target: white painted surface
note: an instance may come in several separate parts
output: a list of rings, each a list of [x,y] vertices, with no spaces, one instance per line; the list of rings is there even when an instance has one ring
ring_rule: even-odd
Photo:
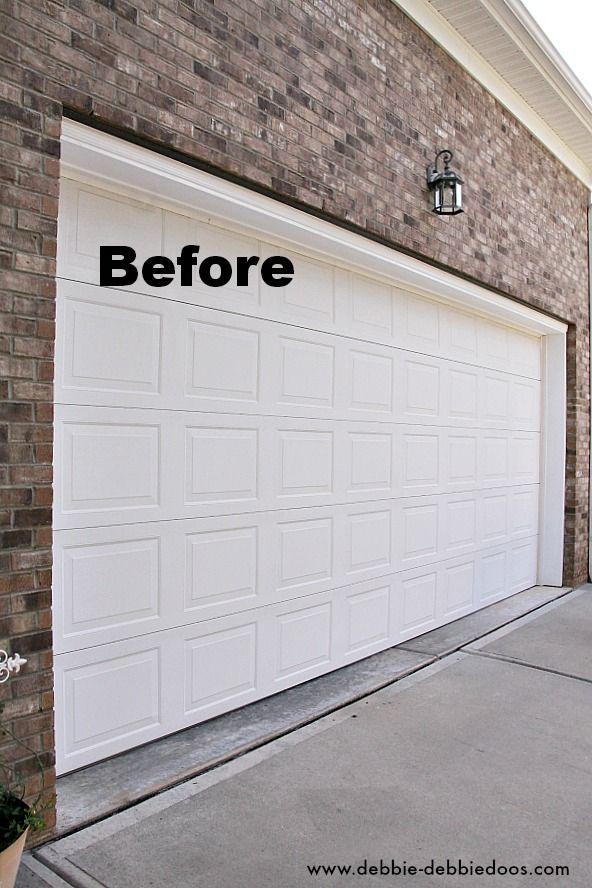
[[[189,212],[184,216],[79,182],[64,182],[61,200],[56,395],[55,571],[54,596],[58,769],[64,772],[260,698],[416,635],[537,583],[541,380],[541,325],[556,323],[536,315],[536,334],[385,282],[294,250],[295,284],[280,291],[255,284],[245,292],[171,286],[146,292],[96,287],[98,244],[122,241],[148,253],[174,255],[183,243],[216,244],[216,252],[270,254],[284,250],[213,224]],[[558,570],[551,545],[549,570]]]

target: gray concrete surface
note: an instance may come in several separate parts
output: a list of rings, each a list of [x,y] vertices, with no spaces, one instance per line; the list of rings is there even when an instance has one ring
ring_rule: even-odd
[[[540,586],[524,591],[403,645],[397,646],[273,696],[165,738],[58,779],[57,832],[61,835],[96,821],[285,734],[393,682],[497,628],[567,593],[568,589]],[[407,650],[415,644],[419,651]]]
[[[479,650],[519,662],[523,662],[543,669],[572,675],[592,682],[592,641],[590,617],[590,605],[587,596],[578,596],[562,602],[561,606],[546,613],[524,626],[520,631],[496,632],[492,640],[485,640],[469,646],[469,649]]]
[[[392,648],[364,660],[168,737],[58,779],[58,833],[64,833],[88,824],[246,752],[298,728],[423,667],[436,659],[431,655]]]
[[[172,884],[181,888],[298,888],[315,885],[399,885],[420,888],[499,885],[565,888],[589,888],[592,863],[589,825],[592,819],[592,684],[587,677],[592,626],[592,590],[588,586],[517,621],[493,639],[448,656],[393,685],[225,765],[106,820],[38,850],[36,859],[26,856],[17,888],[63,888],[145,888]],[[523,875],[483,876],[310,876],[306,865],[379,863],[380,859],[418,865],[460,858],[473,864],[538,865],[569,865],[569,877]],[[501,645],[521,655],[521,663],[502,659]],[[552,651],[552,671],[546,671],[543,660],[546,650]],[[570,625],[578,624],[569,645]]]

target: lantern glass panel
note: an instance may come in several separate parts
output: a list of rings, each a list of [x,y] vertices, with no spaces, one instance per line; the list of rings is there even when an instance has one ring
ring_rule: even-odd
[[[455,191],[454,184],[450,182],[446,182],[443,184],[442,207],[442,211],[446,213],[450,213],[454,212],[455,204]]]
[[[434,210],[441,213],[442,197],[442,186],[439,182],[433,190],[434,200]]]

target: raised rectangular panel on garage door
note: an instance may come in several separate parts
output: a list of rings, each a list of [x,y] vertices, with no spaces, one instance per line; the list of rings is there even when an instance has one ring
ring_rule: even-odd
[[[64,179],[61,190],[56,371],[55,581],[54,586],[58,768],[63,772],[237,707],[408,639],[535,583],[539,527],[539,458],[543,385],[540,335],[478,312],[447,303],[435,283],[429,295],[406,285],[397,276],[330,256],[330,249],[274,242],[273,232],[226,221],[205,208],[173,206],[138,190]],[[172,284],[154,291],[141,280],[126,288],[98,288],[98,246],[119,241],[133,245],[140,261],[152,254],[176,256],[184,243],[200,243],[200,255],[290,255],[296,271],[292,285],[269,289],[255,273],[246,288]]]
[[[389,422],[404,420],[416,424],[477,427],[520,431],[539,430],[540,381],[435,357],[428,358],[396,348],[291,327],[268,320],[225,314],[221,320],[219,311],[128,292],[124,305],[117,291],[62,280],[58,314],[64,360],[56,379],[56,402],[100,406],[144,407],[196,411],[287,415],[300,416],[305,410],[318,418]]]

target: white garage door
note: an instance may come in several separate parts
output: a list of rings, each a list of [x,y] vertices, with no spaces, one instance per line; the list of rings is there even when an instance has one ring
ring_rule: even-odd
[[[64,180],[60,200],[58,318],[56,370],[55,627],[58,767],[61,773],[193,724],[382,650],[536,583],[541,393],[540,338],[421,296],[307,255],[289,253],[296,269],[292,284],[278,289],[261,284],[255,274],[249,288],[181,286],[116,288],[98,287],[98,253],[100,244],[130,244],[141,261],[155,253],[175,258],[184,244],[200,244],[202,255],[285,255],[286,249],[212,221],[76,181]]]

